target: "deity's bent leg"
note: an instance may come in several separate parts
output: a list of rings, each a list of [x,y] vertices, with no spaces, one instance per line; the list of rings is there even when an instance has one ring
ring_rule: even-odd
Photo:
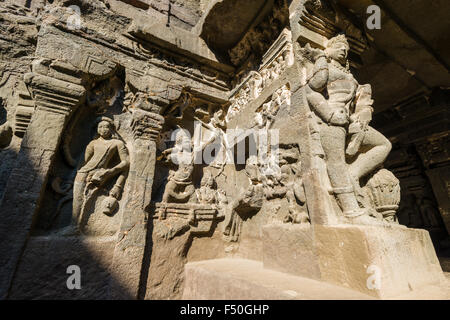
[[[390,152],[392,148],[390,141],[384,136],[376,130],[369,126],[366,132],[363,140],[361,146],[364,149],[369,149],[369,150],[358,155],[356,159],[350,166],[350,172],[353,177],[358,180],[367,175],[374,172],[376,168],[382,165],[386,159]]]
[[[337,126],[322,125],[320,130],[322,146],[325,153],[327,164],[327,169],[331,184],[340,204],[344,214],[349,216],[363,214],[358,204],[349,172],[349,168],[345,161],[345,150],[346,132],[345,128]]]

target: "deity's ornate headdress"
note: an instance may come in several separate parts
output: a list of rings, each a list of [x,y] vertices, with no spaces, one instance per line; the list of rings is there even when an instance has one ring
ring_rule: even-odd
[[[340,34],[328,40],[326,44],[326,48],[330,48],[337,43],[341,43],[347,46],[347,48],[350,48],[348,41],[345,35],[344,34]]]
[[[348,41],[345,35],[344,34],[340,34],[330,39],[326,42],[326,47],[325,52],[328,57],[329,52],[327,51],[330,49],[336,44],[344,44],[347,48],[349,51],[350,47]],[[345,65],[343,70],[348,73],[350,69],[350,65],[348,59],[346,59],[346,65]]]
[[[109,123],[114,129],[115,127],[114,121],[110,118],[105,116],[101,116],[96,119],[96,123],[97,125],[101,122],[105,121]]]

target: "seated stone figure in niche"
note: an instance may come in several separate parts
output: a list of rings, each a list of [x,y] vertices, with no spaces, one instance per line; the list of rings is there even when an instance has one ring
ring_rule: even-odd
[[[83,223],[87,203],[94,195],[94,193],[105,185],[105,183],[117,176],[117,179],[107,198],[106,197],[101,206],[102,213],[109,215],[118,207],[118,200],[121,196],[125,182],[129,166],[129,160],[128,151],[123,141],[114,137],[115,129],[113,121],[109,118],[105,117],[100,117],[97,128],[98,137],[89,143],[86,149],[84,159],[76,175],[73,188],[73,201],[72,224],[63,233],[78,233]],[[113,165],[113,160],[116,156],[121,160],[117,165]]]
[[[316,114],[319,126],[321,143],[325,156],[329,178],[335,194],[348,223],[355,223],[370,224],[376,221],[368,215],[376,215],[368,208],[358,202],[357,196],[360,191],[359,180],[371,173],[384,162],[391,149],[391,144],[382,134],[369,126],[373,109],[372,108],[371,90],[370,85],[360,85],[350,72],[347,57],[349,49],[349,45],[344,35],[340,35],[329,40],[325,50],[312,49],[308,44],[302,52],[314,62],[313,74],[306,85],[306,94],[311,110]],[[346,156],[354,160],[347,162]],[[346,142],[348,137],[350,141],[347,148]]]

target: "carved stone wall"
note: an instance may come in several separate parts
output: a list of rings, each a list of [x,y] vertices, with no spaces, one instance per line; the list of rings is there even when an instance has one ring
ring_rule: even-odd
[[[237,6],[235,1],[92,0],[75,2],[81,11],[78,15],[70,0],[19,3],[0,2],[0,49],[0,258],[0,298],[179,299],[184,296],[186,263],[221,258],[241,258],[265,262],[279,259],[276,247],[290,265],[293,251],[285,249],[298,239],[300,258],[310,262],[313,278],[345,285],[345,281],[319,266],[320,255],[332,260],[329,252],[309,249],[327,242],[341,256],[333,262],[337,273],[357,280],[361,271],[348,274],[347,248],[325,237],[330,232],[344,243],[372,241],[375,249],[359,248],[366,261],[380,259],[379,251],[388,250],[381,234],[395,243],[406,231],[414,246],[423,247],[424,254],[415,260],[433,281],[441,276],[433,251],[428,248],[428,233],[399,226],[429,229],[433,239],[444,251],[448,213],[446,170],[448,166],[448,137],[443,131],[413,135],[414,150],[405,145],[404,129],[379,125],[400,116],[413,124],[414,116],[408,115],[409,106],[422,103],[422,96],[394,107],[395,114],[377,113],[371,85],[358,82],[353,68],[362,65],[361,56],[369,44],[361,31],[333,1],[274,1],[263,3],[249,23],[236,41],[222,45],[207,36],[215,27],[216,8]],[[90,282],[85,291],[73,292],[64,289],[68,265],[79,265]],[[384,297],[402,292],[408,282],[402,278],[396,286],[371,295]],[[396,247],[403,257],[401,268],[408,264],[408,242]],[[445,97],[436,95],[436,111],[448,105]],[[395,154],[385,163],[393,143]],[[389,270],[393,259],[382,262]],[[416,271],[407,274],[416,278]]]

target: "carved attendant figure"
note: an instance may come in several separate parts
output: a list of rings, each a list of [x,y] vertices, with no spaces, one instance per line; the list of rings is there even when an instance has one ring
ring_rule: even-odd
[[[216,197],[215,183],[214,178],[210,172],[206,172],[201,180],[201,184],[200,189],[196,190],[198,202],[202,204],[215,204],[217,200]]]
[[[163,195],[162,202],[167,204],[172,202],[181,203],[190,202],[192,196],[195,196],[195,188],[192,181],[192,175],[194,168],[193,154],[191,140],[188,135],[188,134],[181,130],[177,134],[175,140],[175,146],[164,151],[162,156],[166,157],[168,161],[172,161],[174,164],[178,165],[178,169],[176,171],[172,170],[170,171],[167,184]]]
[[[101,117],[97,129],[99,137],[90,142],[86,148],[84,160],[76,176],[73,189],[73,200],[72,227],[78,231],[81,226],[86,203],[96,190],[104,185],[106,182],[114,177],[119,176],[114,186],[102,205],[102,213],[109,214],[117,205],[117,200],[120,198],[125,181],[129,163],[128,151],[123,141],[113,138],[114,129],[114,125],[112,120],[106,117]],[[120,162],[114,166],[110,164],[115,156],[119,156]]]
[[[235,242],[239,238],[242,221],[255,214],[261,209],[265,196],[264,191],[264,187],[261,181],[260,169],[258,164],[258,160],[256,156],[250,156],[246,162],[245,172],[249,180],[250,184],[247,190],[241,192],[241,196],[232,203],[231,208],[231,213],[225,222],[225,225],[223,233],[226,240]]]

